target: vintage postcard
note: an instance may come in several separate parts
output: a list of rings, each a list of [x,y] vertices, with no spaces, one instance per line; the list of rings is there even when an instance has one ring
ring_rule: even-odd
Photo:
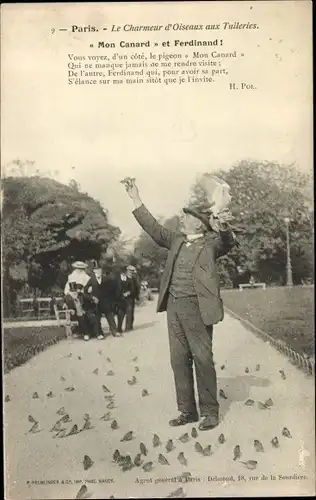
[[[315,494],[314,211],[313,186],[312,2],[282,1],[11,3],[1,5],[1,101],[2,316],[5,500],[198,497],[311,496]]]

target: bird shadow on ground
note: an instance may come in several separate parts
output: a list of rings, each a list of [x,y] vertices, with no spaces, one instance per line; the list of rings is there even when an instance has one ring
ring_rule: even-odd
[[[222,389],[225,393],[227,397],[227,399],[220,398],[220,413],[223,420],[230,409],[231,403],[235,401],[239,402],[243,402],[250,398],[251,387],[267,387],[271,385],[270,379],[260,377],[252,376],[247,376],[237,376],[234,378],[230,378],[218,377],[218,389]]]
[[[137,324],[134,328],[134,332],[136,330],[140,330],[152,327],[153,326],[157,323],[159,322],[157,321],[153,321],[151,322],[145,323],[138,325]]]

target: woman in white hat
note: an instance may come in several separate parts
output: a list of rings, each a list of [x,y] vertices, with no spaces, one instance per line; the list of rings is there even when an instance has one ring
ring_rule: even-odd
[[[64,291],[66,298],[66,302],[69,308],[74,311],[73,315],[77,317],[80,335],[83,335],[84,340],[88,341],[92,337],[98,337],[99,333],[97,317],[97,306],[98,300],[92,293],[92,285],[91,278],[87,272],[88,265],[81,261],[77,261],[72,264],[74,270],[69,276]]]

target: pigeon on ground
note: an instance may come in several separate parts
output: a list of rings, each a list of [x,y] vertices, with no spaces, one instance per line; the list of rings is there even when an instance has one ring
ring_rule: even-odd
[[[69,357],[68,358],[72,357],[72,353],[70,353],[70,354],[65,357]]]
[[[238,445],[236,445],[233,452],[234,457],[233,460],[235,461],[241,457],[241,453],[240,446]]]
[[[132,469],[134,466],[134,464],[132,463],[126,463],[128,464],[124,464],[122,468],[122,472],[125,472]]]
[[[128,385],[130,385],[131,386],[136,384],[136,380],[132,380],[134,379],[130,380],[127,380]]]
[[[67,423],[71,422],[71,420],[69,416],[69,414],[64,414],[66,415],[63,415],[61,419],[58,420],[58,422],[62,422]]]
[[[56,413],[56,414],[61,416],[65,414],[65,409],[66,408],[62,407],[58,409]]]
[[[34,392],[32,396],[33,399],[38,399],[39,397],[38,393],[36,392]]]
[[[169,439],[166,445],[166,451],[169,452],[173,450],[175,448],[173,443],[172,439]]]
[[[70,386],[72,387],[68,387],[64,389],[66,390],[64,391],[71,392],[75,390],[74,387]]]
[[[59,438],[63,438],[66,437],[66,433],[67,433],[66,429],[63,429],[57,433],[55,437]]]
[[[36,424],[35,422],[29,431],[29,433],[36,433],[40,432],[39,428],[39,424],[37,421]]]
[[[210,456],[211,454],[211,445],[208,445],[203,451],[203,455],[206,456]]]
[[[225,369],[225,365],[223,365],[220,367],[222,371],[223,370]]]
[[[271,398],[270,398],[266,400],[264,404],[266,405],[264,406],[269,406],[269,407],[273,406],[274,403],[273,402]]]
[[[116,420],[113,420],[111,424],[111,428],[114,430],[118,429],[119,428],[118,424]]]
[[[112,402],[108,403],[107,408],[110,409],[114,409],[115,408],[115,404],[114,401],[110,401]]]
[[[225,438],[224,434],[220,434],[219,439],[218,437],[218,441],[221,445],[222,444],[225,442]]]
[[[245,403],[245,405],[249,406],[253,406],[255,402],[255,401],[251,399],[247,399]]]
[[[198,453],[203,453],[203,449],[202,445],[198,442],[195,442],[195,451]]]
[[[180,452],[177,457],[177,458],[181,465],[187,466],[187,459],[185,457],[183,452]]]
[[[140,370],[138,366],[135,366],[135,372],[139,372]]]
[[[142,465],[143,464],[142,455],[141,453],[138,453],[135,458],[134,461],[134,465],[138,467]]]
[[[168,498],[176,498],[174,497],[180,498],[184,498],[186,495],[182,487],[181,487],[176,490],[170,493],[167,497]]]
[[[257,364],[256,366],[256,370],[257,372],[260,371],[260,364]]]
[[[142,391],[142,395],[143,397],[148,396],[149,396],[148,390],[147,389],[143,389]]]
[[[264,452],[264,448],[262,444],[259,440],[254,440],[254,447],[257,452]]]
[[[112,413],[108,412],[107,413],[103,415],[100,419],[101,420],[105,421],[109,421],[111,418],[111,414]]]
[[[84,470],[87,470],[92,467],[94,463],[92,459],[87,455],[85,455],[83,460],[83,464]]]
[[[277,437],[274,437],[271,441],[272,446],[276,448],[280,447],[279,446],[279,441]]]
[[[142,468],[144,468],[142,469],[146,472],[150,472],[153,468],[153,463],[154,462],[150,461],[146,463],[145,463]]]
[[[108,357],[105,359],[110,363],[112,363],[111,359]]]
[[[159,454],[158,458],[158,462],[162,465],[170,465],[167,459],[161,454]]]
[[[258,405],[259,409],[263,410],[270,409],[269,406],[268,406],[264,403],[263,403],[260,401],[258,401]]]
[[[220,389],[219,394],[219,396],[223,398],[224,399],[228,399],[226,395],[222,389]]]
[[[120,457],[120,453],[118,449],[116,449],[113,454],[113,458],[112,456],[114,462],[117,462],[118,461]]]
[[[284,381],[286,378],[286,376],[284,370],[279,370],[279,372],[281,376],[281,377]]]
[[[84,420],[90,420],[90,415],[86,413],[85,415],[84,413],[84,418],[83,416]]]
[[[10,401],[10,397],[11,396],[7,395],[5,397],[5,402],[9,402]]]
[[[142,455],[147,456],[148,451],[144,443],[141,442],[140,445],[140,450],[141,454],[144,454]]]
[[[28,421],[31,423],[37,423],[37,422],[34,418],[34,416],[33,418],[30,414],[28,417]]]
[[[111,392],[106,385],[104,385],[103,383],[102,388],[105,393],[111,393]]]
[[[79,433],[80,432],[77,425],[76,424],[74,425],[73,426],[68,434],[68,436],[74,435]]]
[[[193,439],[194,437],[194,439],[198,437],[198,434],[196,428],[193,427],[191,431],[191,435]]]
[[[64,429],[63,425],[62,427],[62,422],[58,421],[59,422],[55,422],[57,423],[52,427],[51,432],[58,432]]]
[[[133,358],[133,362],[137,362],[138,361],[138,357],[136,356],[137,357]]]
[[[104,397],[105,400],[110,401],[114,401],[115,396],[114,395],[110,395],[106,394]]]
[[[84,499],[88,491],[88,489],[86,485],[82,485],[78,492],[76,496],[76,499]]]
[[[99,370],[97,367],[93,372],[93,374],[98,375],[99,374]]]
[[[130,441],[132,440],[134,436],[133,435],[133,431],[129,431],[129,432],[125,434],[121,440],[122,442],[125,441]]]
[[[102,350],[99,350],[98,353],[100,355],[104,354],[103,353]]]
[[[249,460],[245,462],[240,461],[240,463],[244,465],[247,468],[251,470],[252,470],[256,469],[257,465],[258,462],[254,460]]]
[[[159,436],[156,434],[154,434],[153,439],[153,447],[156,447],[160,445],[161,443]]]
[[[84,431],[92,429],[93,427],[90,420],[88,419],[89,420],[85,420],[84,424],[81,430]]]
[[[247,373],[249,373],[249,369],[247,366],[245,369],[245,373],[249,374]]]
[[[282,435],[288,438],[292,438],[292,436],[289,430],[289,428],[288,430],[285,426],[282,431]]]
[[[183,434],[183,435],[179,437],[179,441],[182,441],[180,442],[185,443],[189,441],[189,435],[190,434],[187,433]]]
[[[78,360],[82,360],[81,356],[78,356]]]
[[[67,381],[66,380],[64,376],[62,375],[61,374],[60,380],[63,382]]]
[[[106,374],[108,376],[113,376],[115,374],[113,370],[109,370]]]

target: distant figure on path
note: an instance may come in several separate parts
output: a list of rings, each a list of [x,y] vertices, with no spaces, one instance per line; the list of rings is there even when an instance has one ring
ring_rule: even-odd
[[[133,266],[128,266],[125,272],[120,273],[120,280],[119,284],[120,288],[120,296],[118,306],[118,330],[121,334],[123,330],[123,325],[124,317],[126,322],[125,327],[126,332],[133,330],[134,323],[134,319],[135,301],[139,301],[140,291],[140,287],[136,275],[136,268]]]
[[[160,225],[147,209],[142,202],[134,179],[125,179],[123,182],[135,208],[133,214],[141,226],[153,239],[158,245],[169,250],[164,272],[161,281],[157,312],[167,311],[171,363],[174,374],[178,408],[180,415],[169,422],[170,426],[178,426],[199,420],[195,397],[193,375],[193,361],[195,366],[197,382],[200,412],[203,419],[198,426],[200,430],[212,429],[219,424],[219,406],[217,398],[217,383],[212,350],[213,325],[223,320],[224,312],[219,287],[219,279],[216,269],[216,259],[227,254],[236,243],[235,236],[226,223],[231,219],[231,212],[225,207],[218,213],[216,221],[211,213],[200,208],[184,210],[182,221],[183,232],[170,230]],[[213,232],[213,223],[217,230]]]

